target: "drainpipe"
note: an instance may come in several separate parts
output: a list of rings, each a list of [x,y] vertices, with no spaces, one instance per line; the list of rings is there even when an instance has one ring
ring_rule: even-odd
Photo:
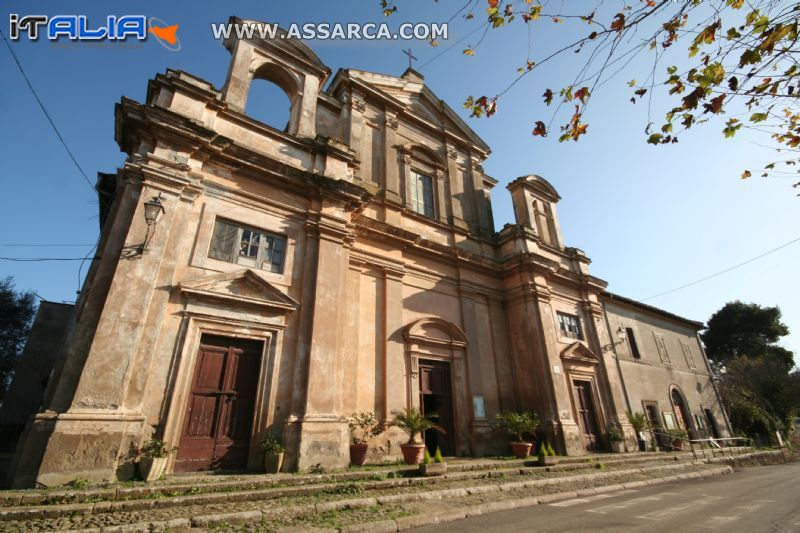
[[[732,427],[716,383],[703,343],[698,332],[696,332],[696,338],[700,347],[702,355],[709,373],[709,378],[713,388],[721,411],[730,436],[733,436]]]

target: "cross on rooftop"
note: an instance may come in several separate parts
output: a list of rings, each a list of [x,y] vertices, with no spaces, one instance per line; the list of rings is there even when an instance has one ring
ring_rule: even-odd
[[[409,68],[412,68],[412,61],[417,60],[417,58],[412,54],[412,50],[410,48],[406,50],[402,50],[404,51],[402,52],[408,56],[409,66]]]

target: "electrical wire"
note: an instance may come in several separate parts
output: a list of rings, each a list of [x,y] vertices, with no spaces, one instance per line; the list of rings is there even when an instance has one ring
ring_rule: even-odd
[[[84,244],[65,244],[61,243],[55,244],[45,244],[37,243],[33,244],[23,243],[0,243],[0,247],[90,247],[94,245],[90,243]]]
[[[656,298],[697,284],[708,280],[733,270],[762,258],[799,241],[800,241],[800,237],[799,237],[777,247],[745,261],[718,272],[697,280],[655,295],[640,300],[642,302]]]
[[[29,258],[7,257],[1,257],[0,255],[0,260],[16,262],[35,262],[58,261],[84,261],[88,258],[85,257],[73,258]]]
[[[64,147],[70,158],[91,189],[95,192],[95,188],[75,157],[58,129],[49,113],[31,83],[10,43],[6,38],[1,29],[0,36],[5,43],[15,62],[27,85],[56,134],[59,140]]]

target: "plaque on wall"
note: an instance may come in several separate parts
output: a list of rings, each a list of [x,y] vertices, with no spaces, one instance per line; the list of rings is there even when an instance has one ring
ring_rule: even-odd
[[[485,408],[484,397],[481,395],[473,395],[473,410],[475,419],[486,419]]]

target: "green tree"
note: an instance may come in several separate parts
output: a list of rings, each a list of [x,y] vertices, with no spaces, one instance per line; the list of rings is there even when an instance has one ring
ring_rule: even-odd
[[[781,320],[781,310],[777,307],[762,307],[758,304],[735,301],[728,303],[712,315],[707,324],[707,328],[701,335],[709,358],[718,363],[724,363],[738,356],[756,357],[765,356],[782,362],[787,373],[793,366],[793,352],[775,344],[780,338],[789,334],[789,329]]]
[[[727,372],[720,377],[720,392],[734,430],[739,433],[767,435],[777,430],[786,431],[790,429],[794,418],[800,411],[800,372],[789,373],[782,361],[766,356],[755,357],[739,356],[729,360],[725,366]]]
[[[779,155],[763,167],[761,175],[788,174],[796,178],[799,171],[776,164],[797,166],[800,161],[800,116],[797,106],[800,77],[798,31],[799,1],[775,0],[597,0],[574,2],[548,2],[541,0],[468,0],[449,18],[452,27],[462,21],[464,37],[451,46],[460,46],[462,53],[479,61],[481,44],[493,33],[515,25],[526,25],[528,40],[508,48],[507,53],[519,58],[518,67],[506,80],[498,79],[495,94],[469,95],[464,104],[474,117],[492,117],[502,106],[502,99],[511,89],[527,84],[525,90],[542,96],[543,102],[554,109],[550,117],[533,117],[532,134],[539,138],[548,137],[553,121],[562,121],[557,135],[560,142],[575,140],[588,133],[588,120],[591,97],[602,88],[616,90],[608,82],[633,68],[629,64],[644,51],[649,60],[638,78],[616,86],[621,96],[634,104],[645,101],[648,117],[644,135],[647,142],[656,145],[676,143],[690,129],[704,123],[715,124],[727,139],[743,129],[763,134]],[[649,116],[654,93],[663,93],[670,103],[663,111],[663,121]],[[384,15],[389,16],[411,5],[397,0],[379,0]],[[539,74],[555,63],[556,75]],[[741,178],[749,178],[753,172],[744,169]]]
[[[35,307],[34,293],[30,292],[22,292],[16,291],[13,279],[9,277],[0,282],[0,399],[4,398],[13,375],[14,369],[21,353],[34,315]]]

